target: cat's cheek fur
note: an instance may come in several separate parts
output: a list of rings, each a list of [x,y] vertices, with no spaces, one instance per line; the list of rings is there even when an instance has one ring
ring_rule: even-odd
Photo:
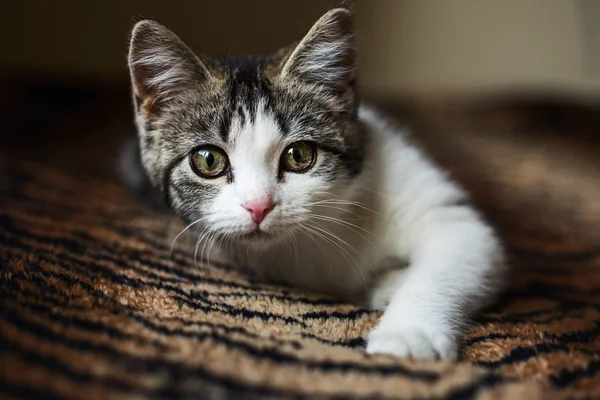
[[[210,225],[212,231],[223,233],[250,232],[255,228],[249,212],[242,207],[242,201],[236,192],[234,183],[228,183],[223,186],[220,192],[213,201],[207,204],[203,205],[207,211],[207,215],[206,224]]]

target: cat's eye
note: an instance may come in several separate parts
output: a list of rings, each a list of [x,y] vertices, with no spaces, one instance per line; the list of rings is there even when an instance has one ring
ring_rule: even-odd
[[[204,147],[197,148],[190,153],[190,163],[195,173],[205,178],[216,178],[221,176],[227,172],[229,164],[226,153],[218,147],[210,146],[202,146]]]
[[[316,158],[316,148],[312,143],[301,141],[289,145],[283,152],[281,160],[282,169],[287,171],[299,173],[307,170],[313,166]]]

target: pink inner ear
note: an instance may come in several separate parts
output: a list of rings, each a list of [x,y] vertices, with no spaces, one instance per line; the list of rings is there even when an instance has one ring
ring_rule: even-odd
[[[155,114],[156,110],[155,107],[156,109],[155,99],[151,97],[147,97],[143,102],[140,111],[147,118],[148,118],[154,114]]]
[[[276,205],[270,197],[265,199],[255,200],[250,201],[243,205],[244,208],[250,212],[255,223],[258,225],[263,221],[269,212],[273,210]]]

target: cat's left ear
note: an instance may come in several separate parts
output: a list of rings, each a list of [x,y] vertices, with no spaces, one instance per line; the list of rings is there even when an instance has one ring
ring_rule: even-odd
[[[309,84],[317,85],[341,94],[353,89],[355,78],[355,68],[356,50],[353,21],[350,9],[339,7],[331,10],[320,18],[302,40],[289,54],[284,60],[280,72],[282,78],[296,79]]]

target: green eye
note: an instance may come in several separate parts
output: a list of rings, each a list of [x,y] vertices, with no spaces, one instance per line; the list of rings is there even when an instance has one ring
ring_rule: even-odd
[[[282,168],[285,170],[299,173],[307,170],[313,166],[316,156],[316,149],[313,144],[306,142],[297,142],[288,146],[284,151],[282,155]]]
[[[222,176],[227,170],[229,164],[226,153],[222,150],[213,146],[204,146],[194,150],[190,155],[190,162],[193,170],[200,176],[206,178],[216,178]]]

